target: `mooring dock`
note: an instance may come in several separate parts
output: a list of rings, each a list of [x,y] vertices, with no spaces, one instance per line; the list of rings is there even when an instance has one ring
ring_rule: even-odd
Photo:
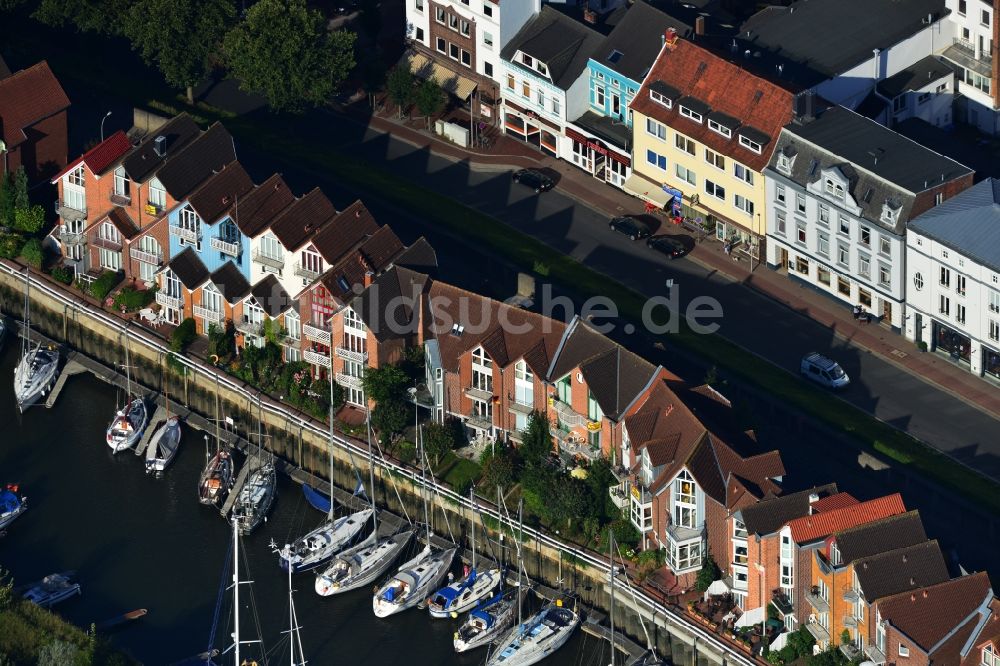
[[[239,472],[232,488],[229,492],[220,510],[223,517],[228,516],[250,474],[261,466],[264,461],[260,458],[256,456],[249,456],[241,468]]]
[[[72,376],[85,372],[87,368],[75,361],[71,356],[60,370],[59,375],[53,388],[47,397],[45,404],[45,408],[52,408],[65,385],[68,378]]]
[[[157,405],[152,417],[149,421],[146,429],[140,441],[134,450],[135,456],[142,456],[145,452],[148,446],[149,441],[156,429],[157,424],[166,419],[167,413],[164,407]]]

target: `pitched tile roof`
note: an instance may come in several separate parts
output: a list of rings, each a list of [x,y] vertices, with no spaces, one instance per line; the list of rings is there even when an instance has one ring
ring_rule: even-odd
[[[691,27],[654,7],[644,0],[637,0],[624,14],[602,43],[596,48],[591,58],[605,67],[624,75],[636,82],[642,81],[659,52],[662,36],[668,27],[673,27],[682,36],[688,36],[692,31]]]
[[[249,192],[235,207],[233,213],[238,228],[249,237],[255,237],[265,230],[269,223],[295,201],[295,197],[279,174],[274,174]]]
[[[366,276],[379,274],[389,266],[392,258],[403,250],[402,243],[389,226],[384,226],[368,237],[352,251],[345,255],[321,277],[320,281],[333,297],[344,301],[358,293],[365,287]],[[332,225],[327,225],[326,230]]]
[[[399,266],[403,266],[415,270],[427,272],[436,269],[438,265],[436,253],[432,246],[424,237],[420,237],[409,246],[395,259],[394,263]]]
[[[334,206],[319,188],[315,188],[286,208],[283,212],[273,219],[270,225],[271,231],[287,251],[294,252],[300,248],[318,232],[336,213]]]
[[[379,226],[365,205],[359,199],[338,214],[328,223],[323,225],[322,229],[315,234],[312,239],[313,245],[326,262],[332,264],[337,262],[347,253],[363,240],[378,231]]]
[[[788,522],[793,540],[800,544],[808,543],[854,526],[860,525],[893,515],[905,512],[905,507],[899,492],[840,509],[812,515],[807,515]]]
[[[138,182],[144,182],[166,161],[174,156],[191,141],[200,135],[200,129],[195,121],[187,113],[182,113],[170,120],[155,131],[150,133],[123,161],[123,165],[131,180]],[[161,136],[165,138],[163,156],[156,154],[156,139]]]
[[[859,503],[859,501],[847,492],[841,492],[836,494],[823,498],[812,504],[812,509],[814,513],[820,513],[826,511],[830,511],[845,508]]]
[[[420,322],[420,296],[428,285],[429,279],[426,275],[397,266],[377,276],[369,287],[351,301],[350,306],[362,319],[369,330],[381,341],[415,335]],[[388,302],[399,302],[399,307],[385,308]]]
[[[674,46],[664,46],[630,107],[641,114],[652,117],[716,151],[738,161],[756,171],[761,171],[767,163],[782,127],[792,120],[793,93],[749,73],[737,64],[732,63],[689,41],[678,38]],[[708,128],[707,122],[698,123],[679,114],[680,103],[676,102],[668,109],[650,98],[650,88],[665,80],[681,95],[695,99],[715,112],[720,112],[737,120],[740,126],[732,131],[732,138],[727,138]],[[758,154],[740,144],[738,135],[742,133],[762,145],[762,153]]]
[[[878,604],[878,611],[881,616],[926,652],[933,650],[948,634],[971,616],[986,600],[992,593],[988,576],[984,571],[908,592],[904,592],[881,600]]]
[[[837,547],[844,562],[851,562],[855,560],[891,550],[925,542],[927,537],[918,511],[914,510],[837,532],[834,536]]]
[[[220,268],[211,273],[207,280],[216,286],[223,297],[228,303],[233,304],[241,300],[251,293],[251,286],[248,281],[232,261],[226,261]]]
[[[139,230],[137,226],[124,208],[116,206],[98,222],[108,221],[112,223],[125,240],[131,240],[137,235]],[[95,229],[100,225],[94,225]]]
[[[267,315],[273,318],[278,316],[292,307],[293,301],[284,289],[274,274],[269,273],[252,287],[251,294],[254,299]]]
[[[200,185],[188,198],[191,205],[205,223],[211,224],[219,220],[227,213],[231,213],[238,201],[252,189],[254,185],[250,177],[238,161],[234,161],[225,166],[221,170],[216,172]]]
[[[523,65],[512,59],[518,50],[546,65],[551,82],[565,91],[577,80],[595,49],[603,40],[603,36],[589,26],[559,12],[545,4],[540,11],[527,21],[502,49],[501,58],[522,69]]]
[[[870,556],[854,562],[853,569],[864,597],[870,603],[881,598],[914,589],[946,581],[949,577],[948,569],[937,540],[920,543]]]
[[[172,271],[186,288],[193,290],[204,284],[209,276],[209,272],[202,262],[198,255],[191,247],[187,247],[184,251],[173,257],[166,267]]]
[[[26,129],[38,122],[68,108],[70,101],[45,60],[0,80],[0,130],[9,150],[27,139]]]
[[[121,158],[132,150],[132,145],[125,132],[119,130],[109,137],[85,153],[77,160],[73,161],[59,173],[52,177],[51,182],[55,183],[61,177],[79,165],[81,161],[96,175],[101,175]]]
[[[227,164],[236,159],[235,147],[232,137],[220,123],[215,123],[212,127],[183,147],[180,152],[167,161],[155,174],[171,197],[178,201],[184,199],[197,187],[215,172],[219,171]]]

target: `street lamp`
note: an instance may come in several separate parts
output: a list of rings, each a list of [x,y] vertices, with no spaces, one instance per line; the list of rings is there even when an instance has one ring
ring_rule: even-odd
[[[112,111],[110,109],[104,116],[101,121],[100,130],[100,134],[101,142],[105,141],[104,140],[104,123],[109,116],[112,115]]]
[[[4,157],[4,163],[3,170],[0,174],[6,178],[7,168],[7,149],[5,141],[0,138],[0,153],[2,153]]]

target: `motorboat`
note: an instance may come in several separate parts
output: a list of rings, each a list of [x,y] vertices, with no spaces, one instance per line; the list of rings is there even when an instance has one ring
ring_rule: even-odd
[[[372,516],[373,509],[367,508],[347,516],[326,521],[318,527],[279,551],[279,562],[282,569],[297,572],[309,571],[325,564],[340,551],[352,543]]]
[[[117,412],[106,432],[106,440],[113,453],[118,453],[134,447],[138,444],[142,437],[148,424],[150,416],[146,403],[143,398],[136,397]]]
[[[24,325],[20,359],[14,373],[14,391],[19,411],[23,413],[29,407],[35,404],[51,390],[56,381],[60,357],[58,349],[43,345],[39,342],[33,344],[30,339],[30,300],[29,296],[30,284],[28,269],[26,267],[25,272]]]
[[[459,653],[468,651],[488,645],[506,632],[515,622],[517,615],[517,600],[515,595],[511,593],[503,593],[481,602],[476,608],[471,611],[464,622],[454,634],[453,643],[455,651]]]
[[[219,505],[231,489],[235,479],[235,464],[231,452],[227,447],[217,451],[206,463],[199,480],[199,503],[206,505]]]
[[[566,643],[579,623],[580,617],[575,611],[564,606],[561,598],[549,603],[526,622],[514,628],[500,644],[487,662],[487,666],[530,666],[537,663],[552,654]]]
[[[24,599],[41,607],[48,608],[73,596],[81,594],[81,585],[74,581],[72,572],[50,574],[40,581],[29,586],[22,594]]]
[[[447,574],[457,550],[453,547],[443,550],[434,549],[428,544],[416,557],[405,563],[391,579],[377,590],[373,598],[373,611],[376,617],[384,618],[412,607],[425,601],[429,593],[439,585]]]
[[[233,508],[233,515],[236,521],[240,534],[244,536],[248,535],[258,528],[265,520],[274,502],[276,495],[276,472],[272,463],[263,463],[250,473],[239,493],[237,500]]]
[[[162,473],[173,460],[178,452],[182,433],[179,417],[174,416],[158,423],[148,443],[145,455],[146,473]]]
[[[414,530],[406,530],[378,540],[375,533],[360,544],[338,554],[327,567],[316,576],[315,589],[320,596],[330,596],[369,585],[382,576],[397,559],[414,535]]]
[[[478,605],[482,601],[492,597],[500,585],[503,576],[499,569],[492,569],[479,573],[473,566],[463,578],[442,588],[432,595],[428,603],[428,608],[431,616],[437,618],[455,617],[459,614],[470,610]]]
[[[0,490],[0,531],[3,531],[27,510],[27,498],[19,495],[19,487],[15,484],[7,484],[3,490]]]

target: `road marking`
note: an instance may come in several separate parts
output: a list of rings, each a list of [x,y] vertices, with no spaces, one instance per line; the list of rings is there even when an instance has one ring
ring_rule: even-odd
[[[889,352],[893,355],[898,357],[899,358],[906,358],[909,354],[898,349],[893,349]]]

